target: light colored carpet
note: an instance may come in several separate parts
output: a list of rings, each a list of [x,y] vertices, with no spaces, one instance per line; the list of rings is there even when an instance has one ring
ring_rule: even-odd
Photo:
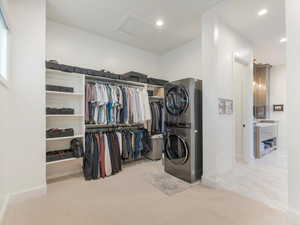
[[[143,162],[132,166],[128,166],[119,174],[105,179],[89,182],[84,181],[81,177],[76,176],[66,180],[49,184],[47,195],[22,202],[10,206],[4,220],[4,225],[119,225],[239,225],[286,225],[286,216],[282,212],[275,210],[255,201],[230,192],[212,189],[199,184],[181,188],[176,179],[175,183],[179,185],[174,188],[166,188],[162,176],[157,174],[158,169],[162,170],[161,162]],[[173,190],[181,190],[175,194]],[[174,182],[168,177],[168,182]],[[150,178],[145,175],[149,174]]]

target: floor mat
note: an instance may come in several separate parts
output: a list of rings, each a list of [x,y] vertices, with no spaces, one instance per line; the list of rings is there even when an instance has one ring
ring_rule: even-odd
[[[188,183],[177,178],[164,172],[165,171],[156,171],[154,172],[148,173],[144,176],[147,182],[151,184],[156,188],[166,195],[171,196],[184,191],[190,188],[193,184]]]

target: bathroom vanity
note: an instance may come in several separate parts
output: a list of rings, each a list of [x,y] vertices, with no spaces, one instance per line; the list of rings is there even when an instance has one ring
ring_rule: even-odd
[[[272,152],[276,150],[277,150],[278,134],[278,122],[276,121],[269,120],[265,120],[263,121],[259,121],[254,124],[254,149],[255,147],[254,154],[256,159],[259,159]]]

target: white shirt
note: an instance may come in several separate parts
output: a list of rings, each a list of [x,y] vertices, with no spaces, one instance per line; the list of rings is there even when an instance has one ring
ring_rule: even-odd
[[[106,134],[102,135],[104,136],[105,156],[105,167],[106,175],[109,176],[112,174],[112,170],[111,161],[109,148],[107,136]]]

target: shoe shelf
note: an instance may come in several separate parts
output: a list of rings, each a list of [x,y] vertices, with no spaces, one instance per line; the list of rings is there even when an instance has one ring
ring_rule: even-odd
[[[46,94],[49,95],[57,95],[72,96],[79,97],[83,97],[83,93],[68,92],[64,92],[50,91],[46,91]]]
[[[50,165],[54,165],[54,164],[66,162],[80,159],[82,158],[77,158],[73,157],[71,158],[70,158],[59,160],[48,162],[45,164]]]
[[[83,135],[76,135],[75,136],[61,137],[53,138],[49,138],[45,139],[48,141],[53,141],[66,140],[70,139],[83,138]]]
[[[45,91],[46,93],[46,107],[57,108],[70,108],[74,109],[74,114],[45,114],[46,122],[46,130],[55,128],[64,129],[73,128],[75,136],[50,138],[46,138],[46,152],[70,149],[72,139],[81,139],[84,144],[85,138],[85,125],[84,116],[85,112],[84,101],[84,91],[85,79],[83,75],[46,69],[46,85],[54,85],[73,88],[74,92]],[[46,163],[47,180],[77,173],[81,171],[82,165],[82,158],[70,158],[66,159]]]
[[[55,114],[51,115],[53,114],[49,115],[49,114],[45,116],[48,118],[54,117],[55,118],[60,117],[64,117],[69,118],[67,117],[71,118],[73,117],[76,118],[76,117],[80,118],[84,117],[84,115],[78,114],[72,114],[68,115],[64,114]]]

